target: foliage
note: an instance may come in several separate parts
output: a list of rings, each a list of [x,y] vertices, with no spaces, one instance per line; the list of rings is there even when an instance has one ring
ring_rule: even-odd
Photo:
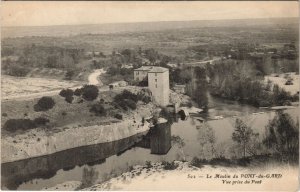
[[[259,134],[255,134],[251,128],[252,127],[247,126],[241,119],[236,119],[235,124],[235,129],[233,133],[232,132],[232,137],[233,141],[237,142],[238,144],[242,146],[243,150],[243,156],[245,159],[246,155],[246,151],[249,144],[251,140],[251,136],[252,137]]]
[[[208,72],[210,79],[210,90],[211,94],[217,96],[228,99],[242,102],[247,103],[253,105],[257,107],[265,107],[273,105],[282,105],[289,104],[289,101],[296,99],[287,92],[280,88],[276,85],[274,85],[273,91],[270,91],[270,84],[264,84],[260,79],[263,78],[256,75],[256,70],[253,65],[247,61],[239,62],[228,61],[228,62],[221,63],[207,66]]]
[[[122,118],[124,117],[120,114],[116,114],[114,117],[120,120],[124,119]]]
[[[199,151],[203,158],[204,157],[214,157],[216,152],[215,147],[216,140],[215,133],[213,129],[210,125],[206,123],[202,123],[201,125],[197,126],[197,132],[198,130],[197,137],[197,141],[199,142],[200,146]]]
[[[100,103],[96,103],[95,105],[94,103],[90,109],[90,113],[91,112],[95,113],[95,115],[100,116],[105,116],[106,114],[106,110],[102,104]]]
[[[67,96],[69,97],[65,97],[65,101],[69,103],[73,103],[71,102],[75,99],[74,98],[73,96]]]
[[[92,85],[84,85],[82,89],[82,96],[85,100],[89,101],[93,101],[94,100],[98,97],[99,91],[97,87],[98,86]]]
[[[49,121],[49,119],[43,117],[39,117],[37,118],[36,118],[33,120],[36,125],[37,126],[46,125]]]
[[[81,88],[77,88],[76,90],[75,88],[74,95],[77,96],[81,96],[83,91],[83,89]]]
[[[60,91],[59,95],[63,97],[72,97],[74,93],[72,89],[64,89]]]
[[[27,75],[30,71],[31,70],[27,67],[15,65],[11,65],[10,67],[9,65],[9,70],[7,70],[4,72],[8,75],[19,77],[23,77]]]
[[[151,101],[151,98],[144,93],[141,93],[135,94],[127,90],[124,90],[123,92],[115,96],[114,99],[115,104],[124,110],[126,110],[130,109],[135,110],[137,107],[137,103],[138,101],[142,101],[145,103],[147,103]]]
[[[190,165],[200,168],[202,168],[204,164],[207,164],[209,162],[205,159],[199,159],[198,157],[194,157],[190,163]]]
[[[46,111],[53,108],[55,104],[54,100],[51,97],[45,96],[41,98],[34,107],[34,110],[37,111]]]
[[[133,110],[135,110],[137,107],[136,102],[130,99],[127,99],[123,100],[123,101],[127,107]]]
[[[65,80],[72,80],[73,76],[75,75],[75,71],[73,70],[68,70],[65,75]]]
[[[151,161],[146,161],[146,168],[148,168],[148,169],[153,167],[151,163]]]
[[[266,136],[263,141],[264,145],[275,153],[276,153],[280,154],[282,158],[285,157],[289,157],[293,159],[294,160],[298,157],[299,151],[299,129],[298,131],[299,126],[294,122],[290,115],[281,111],[278,111],[275,116],[269,123],[266,127]]]
[[[8,120],[7,120],[3,126],[3,129],[10,132],[14,132],[18,130],[27,130],[32,129],[37,127],[34,121],[33,121],[29,119],[10,119]]]
[[[163,169],[168,170],[174,170],[178,167],[178,163],[177,165],[174,161],[170,162],[164,161],[162,163]]]

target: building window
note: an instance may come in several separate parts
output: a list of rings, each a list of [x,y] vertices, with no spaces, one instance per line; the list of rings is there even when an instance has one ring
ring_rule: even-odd
[[[139,75],[139,72],[136,72],[137,75]]]
[[[136,80],[139,81],[139,77],[137,77]]]
[[[157,73],[155,73],[155,76],[157,76]]]
[[[155,79],[155,82],[157,82],[157,79]]]
[[[157,89],[157,84],[155,86]]]

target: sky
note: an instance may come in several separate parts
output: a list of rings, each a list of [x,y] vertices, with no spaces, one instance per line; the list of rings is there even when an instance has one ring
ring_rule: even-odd
[[[61,25],[91,24],[112,23],[142,22],[159,21],[175,21],[198,20],[238,19],[253,18],[288,17],[299,17],[298,6],[299,6],[297,1],[233,1],[177,1],[173,2],[169,1],[161,2],[157,1],[121,2],[77,1],[51,1],[45,2],[31,1],[1,1],[1,26],[38,26]]]

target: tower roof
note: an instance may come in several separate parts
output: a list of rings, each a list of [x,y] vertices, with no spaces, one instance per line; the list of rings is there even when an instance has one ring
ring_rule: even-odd
[[[151,66],[143,66],[134,70],[137,71],[148,71],[150,73],[162,73],[168,71],[168,69],[163,67]]]

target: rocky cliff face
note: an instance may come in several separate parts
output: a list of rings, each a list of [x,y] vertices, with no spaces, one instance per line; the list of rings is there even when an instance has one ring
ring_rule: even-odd
[[[72,128],[49,135],[42,131],[31,130],[33,137],[27,137],[31,134],[19,135],[16,137],[9,137],[2,138],[1,145],[1,159],[2,163],[11,162],[19,160],[52,154],[61,151],[78,147],[103,143],[114,141],[129,137],[138,134],[146,134],[150,128],[148,121],[142,122],[142,118],[145,117],[151,116],[153,105],[141,107],[128,117],[125,120],[109,124],[110,125],[97,125],[93,126]]]

